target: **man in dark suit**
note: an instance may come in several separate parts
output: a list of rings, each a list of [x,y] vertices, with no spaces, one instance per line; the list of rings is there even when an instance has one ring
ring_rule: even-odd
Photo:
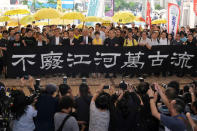
[[[88,29],[83,29],[82,35],[79,39],[80,45],[92,45],[92,40],[93,40],[89,35],[88,37],[89,32]]]
[[[55,32],[55,35],[54,36],[50,38],[50,45],[62,45],[63,39],[60,35],[60,32],[58,28],[56,28],[54,32]]]
[[[78,41],[75,37],[74,39],[74,31],[73,30],[69,30],[68,34],[69,32],[68,36],[69,34],[69,39],[63,41],[63,45],[66,46],[75,46],[79,45],[79,39]]]

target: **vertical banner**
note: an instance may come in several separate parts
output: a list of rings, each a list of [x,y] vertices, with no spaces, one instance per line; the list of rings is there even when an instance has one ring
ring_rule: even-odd
[[[175,36],[177,32],[179,27],[180,17],[180,13],[181,13],[180,9],[178,5],[173,3],[168,3],[168,33],[170,33]]]
[[[195,15],[197,16],[197,0],[193,0],[193,2],[194,6],[193,4],[194,7],[193,7]]]
[[[149,0],[147,2],[147,6],[146,19],[146,24],[148,24],[151,28],[151,15],[150,17],[151,13],[151,9]]]
[[[111,3],[110,8],[111,6],[110,10],[105,13],[105,16],[111,17],[114,16],[114,0],[111,0]]]

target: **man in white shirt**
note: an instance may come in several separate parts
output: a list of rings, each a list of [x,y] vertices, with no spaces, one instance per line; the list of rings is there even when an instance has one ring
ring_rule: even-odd
[[[81,42],[80,44],[83,45],[91,45],[92,43],[92,39],[89,35],[88,37],[89,32],[87,28],[85,28],[84,30],[83,28],[82,34],[83,35],[79,38]]]
[[[100,32],[100,37],[102,40],[103,42],[105,39],[105,34],[102,30],[101,32],[101,24],[99,23],[98,22],[95,26],[95,31],[94,31],[92,36],[93,40],[95,37],[94,33],[97,31]]]
[[[151,49],[151,44],[150,46],[151,41],[148,37],[147,39],[147,34],[148,36],[147,32],[143,31],[142,33],[142,37],[140,38],[139,38],[138,42],[139,46],[145,46],[149,49]]]
[[[160,45],[168,45],[168,41],[166,32],[162,32],[160,41]]]
[[[155,46],[160,45],[160,42],[158,38],[157,39],[157,35],[156,32],[153,32],[151,36],[151,40],[150,44],[151,46]]]
[[[54,32],[55,34],[51,39],[51,45],[62,45],[63,40],[60,36],[60,32],[58,28],[56,28]]]

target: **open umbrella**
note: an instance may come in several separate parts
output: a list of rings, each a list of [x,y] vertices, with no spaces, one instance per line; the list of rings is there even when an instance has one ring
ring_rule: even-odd
[[[19,24],[17,19],[12,18],[12,19],[9,20],[7,26],[18,26],[18,24]]]
[[[35,21],[35,17],[32,15],[28,15],[24,17],[20,20],[20,23],[25,25],[28,24],[33,23],[31,22]]]
[[[19,23],[19,16],[18,15],[25,14],[29,14],[30,12],[28,10],[24,9],[13,9],[15,10],[10,10],[5,12],[4,15],[9,16],[13,15],[17,15],[18,18],[18,25]]]
[[[61,15],[57,10],[50,8],[45,8],[38,10],[34,15],[34,16],[36,20],[48,19],[48,23],[49,23],[49,19],[55,19],[60,17]]]
[[[11,19],[7,16],[1,16],[0,18],[0,22],[5,22],[10,20]]]
[[[103,19],[99,17],[93,16],[89,16],[85,17],[86,18],[82,21],[87,22],[102,22]]]
[[[82,13],[78,12],[68,12],[70,13],[66,13],[60,18],[62,19],[75,20],[84,20],[85,18],[85,17]]]
[[[4,15],[8,16],[15,15],[25,14],[29,14],[30,12],[28,10],[24,9],[13,9],[15,10],[10,10],[5,12]]]
[[[158,19],[153,21],[152,20],[151,24],[166,24],[167,22],[167,20],[162,19]]]
[[[68,24],[72,23],[72,20],[65,20],[59,18],[55,19],[50,20],[49,24],[50,23],[52,25],[61,25]]]
[[[48,22],[37,22],[33,25],[38,26],[43,26],[48,25]]]
[[[112,17],[114,22],[120,23],[124,23],[122,24],[133,22],[135,19],[135,17],[132,13],[123,11],[124,12],[119,12],[117,13]]]

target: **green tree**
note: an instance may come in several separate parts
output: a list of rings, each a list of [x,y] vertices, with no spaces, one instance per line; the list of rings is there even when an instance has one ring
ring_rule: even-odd
[[[156,10],[159,10],[164,9],[158,4],[156,4],[155,7]]]
[[[48,0],[48,2],[46,3],[51,4],[57,4],[57,1],[55,0]]]

